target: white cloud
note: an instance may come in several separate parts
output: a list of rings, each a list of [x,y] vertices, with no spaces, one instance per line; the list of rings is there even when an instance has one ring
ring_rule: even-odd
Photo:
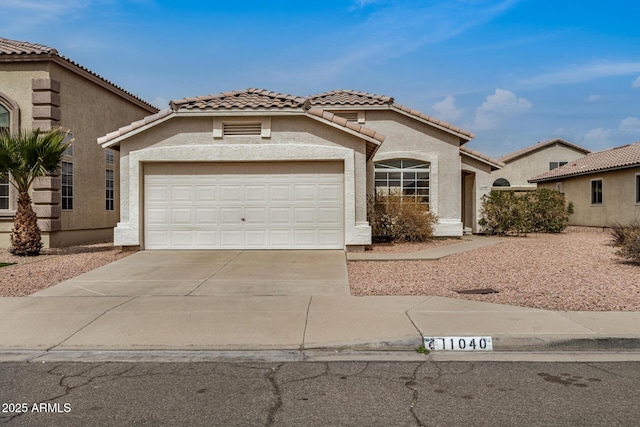
[[[593,102],[598,101],[604,98],[603,97],[602,95],[597,95],[593,94],[595,95],[591,95],[585,99],[589,102]]]
[[[618,129],[623,132],[628,133],[640,133],[640,118],[634,117],[628,117],[620,121]]]
[[[165,98],[159,97],[155,97],[150,103],[156,107],[160,109],[163,109],[168,108],[169,103],[168,102]]]
[[[473,127],[477,130],[485,130],[490,129],[496,126],[502,118],[515,114],[522,113],[530,109],[532,105],[530,101],[522,97],[518,98],[516,94],[511,91],[502,89],[496,89],[494,94],[487,96],[481,106],[477,108]]]
[[[607,77],[612,77],[640,73],[640,62],[598,62],[596,63],[587,64],[576,66],[572,66],[553,72],[541,74],[521,81],[521,83],[527,86],[538,87],[544,87],[563,84],[571,84],[585,82]]]
[[[596,149],[604,149],[609,147],[613,145],[611,139],[612,131],[608,129],[598,128],[589,130],[585,135],[578,135],[577,139],[584,145]]]
[[[461,115],[463,111],[455,106],[455,99],[452,95],[447,95],[443,100],[436,103],[432,107],[436,114],[436,118],[449,122],[453,122],[457,120]]]
[[[632,83],[632,88],[640,88],[640,77],[639,75]]]

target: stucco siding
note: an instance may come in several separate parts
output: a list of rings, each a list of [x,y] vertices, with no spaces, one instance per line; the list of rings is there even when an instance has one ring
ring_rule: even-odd
[[[551,146],[540,149],[529,154],[507,163],[503,168],[492,172],[492,183],[499,178],[503,178],[508,180],[513,188],[515,186],[522,187],[530,187],[535,188],[536,184],[529,184],[528,180],[549,170],[549,162],[570,162],[582,157],[586,154],[561,144]]]
[[[636,192],[636,174],[640,174],[640,167],[592,174],[563,179],[559,181],[545,182],[538,183],[540,187],[557,189],[560,182],[560,191],[564,193],[568,203],[572,201],[574,208],[574,214],[569,217],[569,225],[605,227],[614,225],[617,223],[626,224],[636,220],[640,220],[640,205],[635,202]],[[603,179],[603,203],[599,205],[591,205],[591,182],[595,179]]]
[[[366,126],[386,136],[385,140],[374,156],[374,162],[402,157],[431,162],[430,181],[430,208],[439,217],[439,223],[436,227],[436,235],[462,235],[461,210],[461,164],[459,146],[459,139],[453,135],[393,111],[366,111]],[[371,171],[369,190],[369,194],[373,192],[373,171]]]
[[[295,162],[317,160],[341,161],[344,165],[345,246],[354,246],[370,244],[370,228],[366,222],[366,160],[365,143],[362,139],[307,117],[301,116],[270,117],[271,135],[268,139],[260,136],[226,136],[214,139],[213,133],[214,117],[175,117],[138,134],[130,136],[121,146],[121,219],[115,230],[115,244],[129,246],[143,245],[142,239],[143,221],[142,217],[144,168],[145,162],[239,162],[290,161]]]
[[[462,171],[467,173],[463,182],[465,194],[464,195],[465,200],[464,205],[464,227],[471,227],[473,233],[478,233],[482,231],[478,223],[481,217],[482,205],[482,197],[490,192],[492,183],[491,170],[490,166],[477,160],[461,155]]]
[[[32,62],[28,63],[2,63],[0,67],[0,91],[12,99],[19,105],[20,111],[20,128],[30,128],[33,119],[32,94],[32,80],[35,78],[44,78],[48,77],[48,67],[46,63],[42,62]],[[12,129],[13,133],[19,129]]]

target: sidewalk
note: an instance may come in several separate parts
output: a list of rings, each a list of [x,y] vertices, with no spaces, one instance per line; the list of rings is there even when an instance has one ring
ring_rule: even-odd
[[[272,295],[234,295],[227,286],[216,294],[202,291],[179,295],[166,293],[166,289],[158,286],[156,295],[147,293],[153,288],[153,279],[143,285],[144,277],[129,280],[130,294],[99,295],[85,286],[107,286],[107,272],[129,275],[128,270],[153,254],[141,253],[136,259],[129,257],[121,264],[112,264],[29,297],[0,298],[0,362],[20,352],[163,351],[324,351],[413,351],[422,344],[422,337],[491,337],[494,351],[536,352],[573,351],[617,351],[640,350],[640,312],[559,312],[432,296],[395,296],[357,297],[346,294],[317,294],[308,289],[307,293]],[[413,254],[410,259],[433,259],[498,241],[475,236],[466,237],[464,242]],[[239,271],[254,284],[243,289],[260,291],[260,277],[278,284],[284,279],[267,278],[250,269],[240,269],[225,261],[229,271]],[[198,266],[213,268],[206,259],[183,266],[196,275]],[[205,283],[230,282],[222,268],[219,279],[209,278]],[[310,254],[302,254],[290,262],[298,267]],[[360,258],[374,254],[348,254],[349,259]],[[123,283],[113,283],[113,289],[123,289]],[[335,282],[346,279],[346,269]],[[259,262],[255,254],[251,254],[252,262]],[[166,276],[174,266],[161,272]],[[280,287],[284,292],[289,288],[281,283]],[[203,257],[202,252],[192,257]]]

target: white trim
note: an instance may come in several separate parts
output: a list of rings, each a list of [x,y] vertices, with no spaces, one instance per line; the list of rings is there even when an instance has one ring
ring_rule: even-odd
[[[356,245],[366,245],[371,243],[371,229],[367,222],[356,222],[356,198],[355,154],[352,149],[336,147],[301,144],[268,144],[264,145],[250,144],[232,145],[198,145],[148,148],[131,152],[122,161],[121,168],[128,168],[128,194],[121,198],[121,219],[114,231],[114,246],[144,246],[142,239],[143,220],[142,213],[144,197],[143,190],[143,165],[147,162],[202,162],[295,161],[342,161],[344,165],[344,208],[345,246]],[[121,177],[127,176],[121,172]],[[367,177],[360,177],[363,181]]]

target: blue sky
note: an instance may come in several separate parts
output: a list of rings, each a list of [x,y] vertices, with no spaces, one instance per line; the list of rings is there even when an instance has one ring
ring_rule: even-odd
[[[302,96],[337,89],[352,89],[395,97],[396,101],[476,133],[469,147],[496,157],[543,140],[559,137],[594,150],[640,141],[640,33],[637,22],[640,6],[637,1],[465,0],[399,1],[389,0],[259,1],[71,0],[1,0],[0,37],[44,44],[163,109],[169,100],[254,87]]]

